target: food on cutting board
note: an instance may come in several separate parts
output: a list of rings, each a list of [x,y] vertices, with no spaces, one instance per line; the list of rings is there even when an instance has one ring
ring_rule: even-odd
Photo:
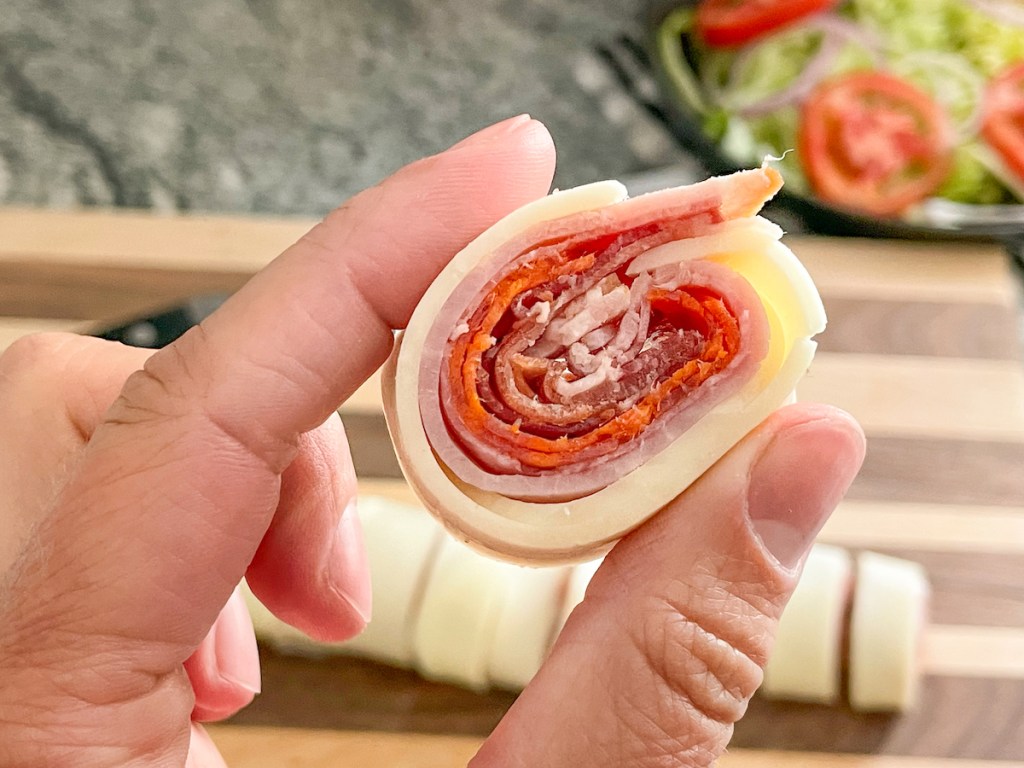
[[[243,589],[259,639],[285,653],[314,656],[340,653],[354,655],[417,671],[424,677],[478,690],[494,687],[521,690],[538,670],[563,622],[581,598],[597,563],[570,567],[528,568],[487,558],[453,539],[423,509],[382,497],[362,496],[358,506],[370,566],[373,595],[373,618],[362,634],[344,643],[318,643],[276,619],[247,589]]]
[[[893,712],[911,709],[916,702],[921,674],[920,662],[924,635],[927,626],[930,588],[926,574],[921,564],[871,552],[858,553],[855,566],[847,550],[818,544],[811,549],[799,584],[784,612],[761,691],[766,697],[829,704],[838,703],[845,669],[849,703],[857,711]]]
[[[857,590],[853,604],[850,626],[850,661],[849,696],[851,705],[858,710],[869,711],[901,710],[912,706],[918,694],[923,631],[927,625],[929,586],[924,569],[916,563],[865,551],[859,555],[857,563]]]
[[[855,212],[929,222],[959,204],[973,206],[1007,205],[1005,214],[1024,199],[1024,6],[1017,0],[703,0],[681,6],[665,18],[658,33],[658,51],[677,94],[699,115],[705,133],[736,163],[743,166],[767,155],[785,155],[780,165],[789,189]]]
[[[771,697],[828,704],[835,704],[840,696],[844,633],[854,582],[851,556],[845,549],[825,545],[815,545],[807,557],[800,583],[788,603],[779,626],[775,644],[767,665],[761,691]]]
[[[569,567],[528,568],[498,561],[473,551],[450,536],[422,509],[380,497],[360,497],[359,508],[373,580],[373,619],[363,634],[345,643],[316,643],[275,618],[245,589],[258,639],[286,653],[313,656],[332,654],[355,655],[418,671],[424,677],[478,690],[496,687],[519,691],[531,681],[572,610],[583,600],[587,585],[600,564],[600,559]],[[859,554],[855,570],[847,550],[816,544],[808,557],[802,579],[783,616],[761,693],[772,698],[838,704],[844,667],[849,667],[850,706],[867,711],[901,711],[913,705],[918,685],[921,640],[927,621],[928,582],[919,564],[867,552]]]
[[[768,166],[629,199],[618,182],[603,182],[549,195],[509,215],[460,252],[429,288],[396,345],[383,376],[385,414],[405,476],[424,504],[456,537],[503,559],[530,563],[576,562],[595,558],[681,492],[742,437],[788,399],[811,361],[826,314],[807,271],[781,240],[782,230],[756,214],[781,186],[779,173]]]

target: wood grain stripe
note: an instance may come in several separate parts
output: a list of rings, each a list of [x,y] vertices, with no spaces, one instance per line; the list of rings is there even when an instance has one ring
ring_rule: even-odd
[[[929,677],[924,679],[919,708],[900,717],[857,714],[844,708],[794,704],[755,697],[744,719],[737,724],[733,744],[735,748],[872,753],[929,757],[1005,760],[1024,760],[1024,732],[1018,727],[1024,716],[1024,680],[948,677]],[[332,657],[314,662],[281,656],[263,647],[263,694],[231,721],[237,725],[282,726],[331,730],[364,730],[484,736],[491,731],[514,700],[514,695],[498,691],[482,694],[421,680],[415,674],[348,657]]]
[[[1024,444],[948,441],[908,438],[889,438],[871,437],[863,468],[851,487],[848,498],[859,501],[898,502],[951,505],[1024,507]],[[382,416],[362,414],[344,414],[356,469],[361,476],[398,479],[402,477]]]
[[[1021,352],[1014,313],[1002,305],[832,299],[826,302],[831,325],[818,339],[822,353],[889,354],[1003,360],[1020,360]],[[42,318],[83,318],[93,320],[140,315],[153,308],[173,305],[191,294],[233,292],[245,282],[248,274],[227,272],[150,272],[131,269],[37,264],[0,264],[0,316],[31,313]]]
[[[1024,679],[1024,629],[1005,627],[984,627],[933,625],[928,628],[922,656],[922,666],[929,674],[938,676]]]
[[[931,621],[936,624],[1024,629],[1024,582],[1019,575],[1024,572],[1024,537],[1017,535],[1024,520],[1024,515],[1011,510],[1005,514],[995,508],[966,506],[946,509],[924,505],[845,501],[823,532],[820,540],[854,550],[869,549],[916,561],[925,566],[932,584]],[[419,502],[404,480],[361,477],[358,491],[365,495],[376,495],[419,506]],[[965,532],[964,543],[956,541],[958,532]],[[892,521],[887,520],[887,510],[892,510]],[[970,531],[975,521],[980,532]],[[937,518],[928,510],[937,510]]]
[[[316,223],[309,219],[279,220],[221,216],[155,216],[151,212],[120,210],[55,211],[0,208],[0,261],[46,263],[64,265],[94,265],[148,270],[231,271],[252,274],[293,243]]]
[[[211,293],[230,293],[240,287],[250,276],[247,272],[203,270],[142,269],[131,266],[98,266],[89,264],[11,263],[0,262],[0,315],[68,319],[82,319],[94,321],[134,317],[175,305],[192,296]]]
[[[911,438],[870,436],[865,464],[850,490],[849,498],[863,500],[1024,507],[1024,443],[943,440],[930,438]]]
[[[800,400],[832,403],[849,411],[860,421],[869,435],[924,436],[943,439],[1024,442],[1024,366],[1013,360],[971,360],[887,355],[823,354],[817,356],[808,374],[797,387]]]
[[[980,244],[946,244],[919,242],[901,242],[895,259],[893,243],[883,240],[867,240],[793,237],[786,241],[805,264],[825,299],[840,298],[951,303],[992,303],[1014,308],[1020,294],[1008,256],[999,246]]]
[[[828,329],[817,338],[820,351],[828,353],[884,354],[963,358],[968,359],[1021,360],[1022,351],[1017,315],[1011,308],[1001,304],[957,302],[935,302],[899,300],[878,300],[867,298],[826,297],[825,304],[829,319]]]
[[[335,768],[346,766],[364,768],[453,768],[466,765],[479,748],[482,739],[475,737],[465,737],[412,734],[323,731],[295,728],[281,728],[226,725],[211,725],[207,729],[228,764],[234,768]],[[954,765],[949,768],[975,768],[971,766]]]
[[[1010,508],[961,505],[944,506],[927,504],[851,501],[847,500],[840,505],[819,535],[819,541],[845,547],[866,549],[877,548],[937,552],[982,553],[1024,555],[1024,507]],[[359,478],[359,494],[380,496],[415,506],[421,505],[414,492],[403,479],[370,478]]]
[[[351,451],[354,466],[358,476],[396,479],[400,480],[403,476],[388,432],[383,414],[362,412],[348,413],[343,411],[342,416]]]
[[[871,550],[918,562],[924,566],[931,584],[930,619],[935,625],[949,625],[1024,629],[1024,581],[1020,576],[1024,571],[1024,555],[989,554],[982,555],[972,552],[932,552],[900,548],[872,547]]]
[[[858,418],[871,436],[933,437],[945,440],[990,440],[1015,443],[1024,443],[1024,367],[1010,360],[974,360],[820,353],[799,389],[801,400],[833,403],[848,410]],[[375,373],[340,409],[344,416],[381,414],[379,375]],[[15,320],[2,329],[8,344],[21,329],[25,332],[50,327],[65,327],[45,320],[34,326],[31,322]],[[367,474],[386,473],[369,465]],[[948,414],[948,418],[936,418],[936,414]],[[977,397],[977,392],[984,392],[986,397]]]
[[[898,502],[951,505],[1024,507],[1024,444],[942,440],[922,438],[873,437],[869,439],[868,451],[864,464],[847,497],[859,501]],[[362,477],[402,478],[386,428],[383,415],[343,413],[357,471]]]
[[[1015,762],[967,760],[943,758],[921,758],[884,755],[867,755],[796,752],[785,752],[773,750],[753,750],[731,749],[718,763],[723,768],[840,768],[1008,768],[1019,765]]]
[[[309,768],[334,768],[338,766],[359,766],[363,768],[450,768],[466,764],[479,748],[482,738],[476,737],[441,736],[421,734],[388,734],[348,731],[318,731],[307,729],[220,725],[210,725],[208,730],[227,762],[235,768],[279,768],[286,766]],[[903,757],[884,755],[860,755],[731,749],[716,763],[723,768],[1010,768],[1011,762]]]
[[[743,719],[737,724],[732,746],[751,749],[773,749],[927,757],[947,757],[980,760],[1005,760],[1024,761],[1024,731],[1020,727],[1024,712],[1024,681],[973,678],[929,677],[924,679],[918,706],[915,710],[896,716],[859,714],[840,707],[833,708],[774,701],[755,696]]]
[[[0,261],[39,262],[174,269],[254,272],[304,234],[315,222],[309,219],[278,220],[220,216],[158,217],[143,211],[50,211],[0,207]],[[900,259],[892,258],[892,245],[886,241],[803,237],[795,236],[786,240],[807,266],[824,295],[916,300],[1012,304],[1015,296],[1008,259],[998,246],[982,244],[900,243]]]
[[[1012,360],[973,360],[881,355],[820,353],[798,388],[799,399],[812,402],[827,402],[843,407],[859,419],[869,434],[966,440],[990,440],[1024,443],[1024,366]],[[379,378],[373,376],[341,409],[342,414],[380,412]]]
[[[842,502],[819,536],[822,541],[849,547],[872,548],[882,547],[947,552],[1002,553],[1024,555],[1024,507],[997,507],[856,501]]]

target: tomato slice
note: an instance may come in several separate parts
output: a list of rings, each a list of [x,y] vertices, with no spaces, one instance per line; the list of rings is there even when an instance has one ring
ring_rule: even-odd
[[[702,0],[696,12],[696,27],[701,37],[708,45],[718,47],[730,47],[743,45],[776,29],[815,13],[829,9],[839,4],[839,0]]]
[[[982,133],[986,140],[1001,156],[1007,166],[1024,181],[1024,61],[1010,67],[995,78],[988,88],[985,99]]]
[[[953,129],[949,118],[933,98],[910,83],[887,73],[868,71],[859,71],[837,77],[820,85],[804,103],[797,140],[800,159],[816,194],[824,201],[881,216],[895,216],[935,191],[947,177],[952,166]]]

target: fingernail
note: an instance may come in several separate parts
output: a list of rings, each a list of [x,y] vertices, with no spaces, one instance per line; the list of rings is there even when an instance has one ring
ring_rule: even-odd
[[[450,149],[457,149],[467,145],[483,141],[492,141],[510,135],[533,120],[529,114],[522,114],[488,126],[472,134],[454,145]]]
[[[372,609],[372,596],[369,576],[368,561],[355,499],[352,499],[343,512],[337,528],[328,566],[328,580],[331,587],[355,612],[365,624],[370,621]]]
[[[258,652],[253,625],[240,590],[236,588],[215,626],[215,640],[214,644],[218,673],[225,680],[253,694],[258,694],[261,690],[261,675]]]
[[[848,489],[862,463],[864,454],[864,438],[859,426],[849,417],[837,415],[801,423],[784,429],[773,437],[756,458],[750,476],[748,490],[748,513],[752,527],[769,553],[786,569],[795,569],[809,550],[822,527]]]

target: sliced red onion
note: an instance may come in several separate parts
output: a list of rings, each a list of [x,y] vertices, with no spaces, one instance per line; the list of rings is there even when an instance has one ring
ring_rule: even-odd
[[[823,39],[818,51],[797,78],[788,86],[780,91],[751,103],[735,106],[737,112],[746,117],[759,117],[799,101],[806,97],[820,81],[828,75],[835,60],[847,43],[857,43],[869,51],[879,66],[882,62],[881,43],[874,34],[854,23],[833,14],[822,14],[805,21],[800,28],[802,31],[823,33]],[[729,80],[734,82],[737,74],[747,66],[757,47],[744,49],[736,58]]]
[[[973,91],[972,108],[969,114],[957,124],[957,132],[959,139],[966,139],[976,136],[979,132],[983,116],[983,95],[986,85],[985,79],[964,57],[953,53],[934,51],[921,51],[907,54],[899,61],[893,65],[896,73],[905,76],[916,73],[929,74],[940,79],[944,73],[961,80]],[[937,79],[932,82],[938,87],[932,89],[935,99],[947,107],[947,112],[951,112],[950,107],[955,106],[951,91],[941,86],[943,82]]]
[[[997,20],[1010,25],[1024,27],[1024,8],[1018,0],[968,0],[975,8]]]
[[[761,117],[805,98],[827,74],[836,58],[842,49],[844,42],[834,37],[826,36],[816,54],[801,73],[789,86],[774,94],[738,108],[739,115],[750,118]]]

